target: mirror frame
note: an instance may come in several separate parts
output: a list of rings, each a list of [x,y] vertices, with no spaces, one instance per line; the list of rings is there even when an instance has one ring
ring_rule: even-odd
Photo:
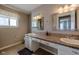
[[[59,22],[59,17],[64,17],[70,15],[71,17],[71,25],[72,29],[70,31],[78,30],[77,29],[77,20],[76,13],[76,9],[75,11],[71,11],[63,13],[57,15],[57,26],[56,26],[58,31],[59,29],[60,31]],[[65,31],[64,29],[63,31]],[[68,29],[67,31],[69,31]]]

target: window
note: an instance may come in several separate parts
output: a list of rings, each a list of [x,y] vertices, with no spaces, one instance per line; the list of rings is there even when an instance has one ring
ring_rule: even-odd
[[[7,17],[4,17],[0,16],[0,26],[8,26],[9,25],[9,21]]]
[[[10,26],[17,26],[17,19],[15,18],[10,18]]]
[[[17,25],[17,18],[15,17],[11,17],[4,15],[0,15],[0,27],[2,27],[6,26],[13,27],[11,26],[16,27]]]
[[[11,12],[1,9],[0,10],[0,27],[17,27],[18,25],[18,21],[19,15],[16,13]]]

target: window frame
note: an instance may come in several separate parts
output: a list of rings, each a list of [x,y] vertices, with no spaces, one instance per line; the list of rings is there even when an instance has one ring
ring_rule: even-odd
[[[76,18],[75,14],[76,16],[76,11],[74,10],[75,11],[64,12],[66,13],[57,14],[57,22],[56,29],[59,30],[60,30],[59,27],[59,17],[70,15],[71,17],[71,30],[62,30],[65,31],[73,31],[77,29],[77,22]]]
[[[19,21],[17,17],[16,17],[16,26],[10,26],[10,18],[15,18],[15,17],[9,17],[9,27],[11,28],[15,28],[19,26],[18,23],[19,25]]]
[[[59,17],[59,29],[61,30],[71,30],[71,15],[65,15],[67,16],[63,16]],[[67,23],[66,27],[68,28],[65,28],[61,29],[60,24],[62,22],[63,22],[66,21]],[[69,26],[69,21],[70,23],[70,29]],[[66,20],[65,21],[65,19],[66,19]]]
[[[18,27],[18,23],[19,21],[17,17],[8,16],[3,14],[0,14],[0,16],[5,17],[9,18],[8,19],[8,25],[0,25],[0,28],[14,28]],[[10,18],[15,18],[16,22],[16,26],[10,26]]]

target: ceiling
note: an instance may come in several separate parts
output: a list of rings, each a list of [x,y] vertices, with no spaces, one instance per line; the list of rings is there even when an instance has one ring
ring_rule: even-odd
[[[43,4],[6,4],[5,6],[15,10],[29,14],[30,14],[32,10],[42,5]]]

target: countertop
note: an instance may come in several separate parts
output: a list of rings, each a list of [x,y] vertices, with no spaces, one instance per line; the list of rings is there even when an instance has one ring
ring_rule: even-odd
[[[26,35],[31,37],[38,38],[41,40],[44,40],[50,42],[59,44],[63,45],[74,48],[79,49],[79,45],[69,44],[70,43],[65,43],[60,40],[60,38],[64,38],[64,36],[54,35],[55,34],[51,35],[47,35],[49,36],[43,34],[37,33],[28,33],[30,34],[26,34]]]

